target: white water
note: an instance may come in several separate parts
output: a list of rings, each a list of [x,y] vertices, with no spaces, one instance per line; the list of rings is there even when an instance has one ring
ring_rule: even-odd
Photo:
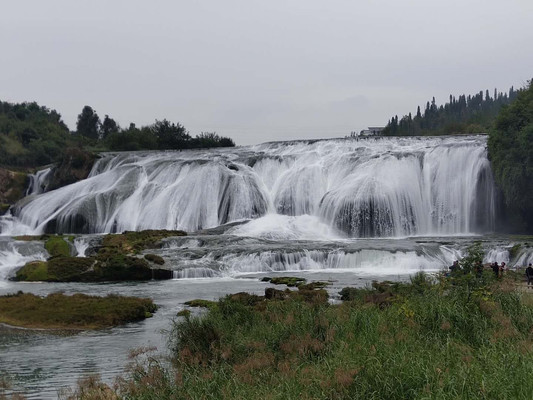
[[[11,272],[27,263],[31,261],[44,261],[49,256],[42,242],[28,241],[19,241],[3,237],[5,238],[0,238],[0,286],[6,286],[6,280],[9,276]]]
[[[89,247],[90,243],[90,240],[86,237],[80,236],[82,237],[78,237],[74,238],[73,243],[75,249],[76,257],[85,257],[86,255],[86,251]]]
[[[48,187],[50,178],[52,177],[52,173],[53,169],[50,167],[45,169],[37,171],[35,174],[29,175],[30,180],[28,188],[26,191],[26,196],[40,194],[46,192]]]
[[[50,232],[69,233],[115,232],[159,228],[193,231],[245,219],[257,219],[236,230],[236,234],[248,233],[262,237],[330,239],[343,235],[351,237],[403,237],[413,235],[452,235],[491,231],[494,225],[494,188],[486,150],[486,138],[482,136],[443,138],[386,138],[359,140],[328,140],[313,142],[270,143],[256,146],[207,151],[153,152],[107,154],[96,163],[88,179],[56,190],[25,199],[15,209],[13,223],[0,222],[3,235]]]

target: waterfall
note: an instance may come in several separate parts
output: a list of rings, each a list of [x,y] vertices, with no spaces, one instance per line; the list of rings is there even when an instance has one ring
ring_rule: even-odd
[[[48,256],[47,252],[44,248],[43,242],[31,241],[20,241],[9,238],[0,238],[0,285],[2,285],[4,280],[9,276],[12,271],[30,261],[44,261]]]
[[[451,235],[487,232],[493,230],[495,217],[494,185],[487,155],[485,136],[456,137],[339,139],[315,141],[275,142],[260,145],[225,149],[153,152],[105,153],[96,163],[87,179],[53,191],[29,197],[13,208],[13,221],[0,223],[3,235],[23,232],[88,233],[104,233],[148,229],[180,229],[191,231],[214,227],[233,221],[255,220],[253,227],[243,228],[267,237],[289,236],[293,230],[306,237],[401,237],[415,235]]]
[[[34,174],[29,175],[30,181],[28,188],[26,191],[26,196],[39,194],[47,191],[47,189],[53,174],[53,169],[50,167],[45,169],[38,171]]]

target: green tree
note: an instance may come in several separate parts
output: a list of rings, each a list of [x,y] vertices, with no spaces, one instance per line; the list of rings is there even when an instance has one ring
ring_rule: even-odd
[[[105,115],[105,117],[102,123],[101,128],[101,137],[104,139],[110,135],[111,134],[116,133],[119,131],[119,127],[115,120],[111,118],[107,115]]]
[[[531,199],[533,192],[533,80],[530,80],[525,90],[512,93],[517,98],[508,106],[503,108],[496,119],[495,127],[490,132],[488,144],[489,154],[497,183],[502,190],[508,217],[514,221],[513,228],[533,232],[533,203]]]
[[[78,116],[77,123],[77,133],[85,137],[95,140],[99,139],[100,126],[101,124],[98,115],[91,107],[86,105]]]
[[[161,121],[157,121],[150,127],[157,140],[159,149],[163,150],[168,149],[182,149],[189,148],[191,137],[183,126],[178,123],[176,124],[172,123],[165,119]]]

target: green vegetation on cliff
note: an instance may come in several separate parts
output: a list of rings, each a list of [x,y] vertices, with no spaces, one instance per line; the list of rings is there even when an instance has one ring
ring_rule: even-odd
[[[39,105],[35,102],[15,104],[0,101],[0,165],[26,167],[46,165],[56,161],[64,149],[76,143],[62,119],[60,114],[55,111]]]
[[[472,96],[461,95],[457,98],[451,95],[448,102],[440,106],[436,104],[435,98],[427,102],[423,114],[419,106],[414,117],[410,113],[399,119],[397,115],[391,118],[383,131],[384,135],[400,136],[409,135],[440,135],[466,133],[486,133],[491,127],[502,106],[507,105],[515,99],[518,92],[511,87],[508,94],[499,92],[495,89],[492,98],[487,90],[484,95],[482,91]]]
[[[519,93],[515,101],[510,105],[502,109],[496,120],[495,126],[490,132],[488,144],[490,158],[497,183],[502,190],[506,207],[507,218],[511,221],[510,228],[517,228],[522,231],[533,232],[533,204],[532,200],[533,194],[533,80],[531,80],[526,88]]]
[[[44,298],[32,294],[20,292],[16,294],[0,296],[0,322],[15,326],[30,328],[59,329],[99,329],[142,320],[152,315],[157,308],[151,299],[109,295],[105,297],[91,296],[83,294],[76,294],[69,296],[59,293],[51,294]]]

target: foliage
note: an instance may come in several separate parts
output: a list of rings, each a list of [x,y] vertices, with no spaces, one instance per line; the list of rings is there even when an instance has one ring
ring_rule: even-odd
[[[513,219],[513,227],[529,232],[533,232],[533,204],[530,199],[533,192],[533,79],[525,89],[520,92],[512,104],[502,109],[496,121],[495,126],[490,132],[488,144],[490,158],[496,181],[503,193],[508,218]]]
[[[76,129],[77,134],[81,135],[87,138],[95,140],[99,138],[99,135],[101,124],[98,114],[89,106],[86,105],[82,110],[82,112],[78,115]]]
[[[151,299],[109,295],[105,297],[91,296],[79,293],[69,296],[59,293],[54,293],[44,297],[40,297],[33,294],[19,292],[11,295],[0,296],[0,321],[11,325],[35,328],[98,329],[141,320],[150,316],[157,308]]]
[[[76,131],[71,133],[58,112],[34,103],[10,103],[0,101],[0,166],[33,167],[43,166],[65,158],[65,148],[83,148],[95,151],[173,150],[200,148],[236,146],[232,139],[208,132],[192,137],[183,125],[164,119],[138,129],[132,122],[126,129],[122,129],[115,120],[106,114],[102,122],[95,110],[88,105],[84,106],[77,119]]]
[[[220,136],[214,132],[203,132],[192,139],[192,147],[197,148],[223,147],[234,147],[235,145],[234,141],[230,138]]]
[[[111,118],[107,115],[105,115],[105,117],[102,123],[101,128],[101,137],[104,139],[110,135],[111,134],[118,133],[120,128],[119,127],[115,120]]]
[[[26,167],[45,165],[55,161],[65,147],[70,143],[74,143],[67,127],[58,112],[39,105],[35,102],[14,104],[0,101],[0,165]]]
[[[399,119],[397,115],[391,118],[383,131],[383,135],[438,135],[464,133],[468,134],[475,133],[486,133],[492,126],[493,122],[502,106],[507,105],[515,99],[518,93],[511,87],[508,94],[495,91],[492,98],[487,90],[484,95],[482,91],[472,96],[461,95],[457,98],[451,95],[448,102],[441,106],[437,106],[434,96],[431,102],[427,101],[424,113],[420,112],[420,105],[414,118],[411,113]]]

